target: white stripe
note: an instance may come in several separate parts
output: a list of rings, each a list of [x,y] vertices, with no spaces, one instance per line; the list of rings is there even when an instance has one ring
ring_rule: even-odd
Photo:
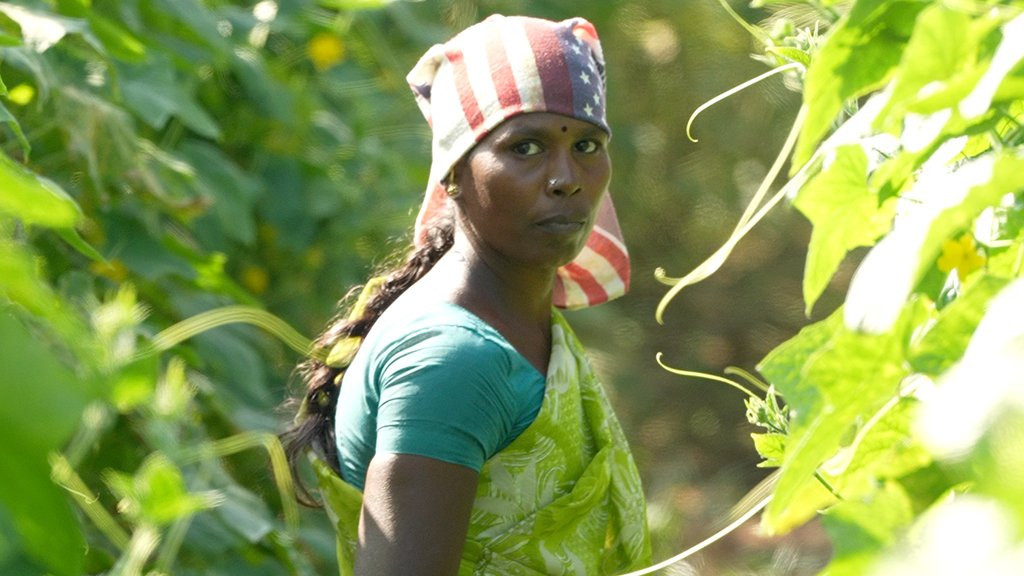
[[[558,274],[564,289],[565,297],[565,308],[580,308],[589,304],[589,299],[578,283],[570,279],[564,269],[560,268]]]
[[[544,108],[544,101],[543,90],[534,55],[523,25],[519,25],[502,27],[501,32],[502,39],[506,47],[506,52],[513,75],[519,91],[520,99],[524,109],[536,111]]]
[[[449,166],[456,161],[465,149],[465,142],[467,138],[472,142],[472,133],[461,104],[456,87],[451,64],[446,61],[438,70],[433,83],[431,97],[433,127],[432,160],[430,183],[440,182]]]
[[[474,48],[463,51],[463,56],[470,85],[484,121],[483,126],[486,130],[492,128],[489,124],[499,118],[500,102],[493,82],[485,48],[486,40],[483,35],[493,33],[486,28],[480,27],[484,29],[472,30],[477,37],[461,45]]]
[[[599,253],[587,247],[585,247],[576,258],[574,262],[587,270],[610,296],[624,293],[626,287],[622,279],[613,265]]]

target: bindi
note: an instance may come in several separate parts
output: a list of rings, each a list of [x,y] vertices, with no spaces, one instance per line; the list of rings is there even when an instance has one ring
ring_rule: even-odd
[[[563,125],[561,128],[561,130],[563,133],[567,132],[567,126]]]

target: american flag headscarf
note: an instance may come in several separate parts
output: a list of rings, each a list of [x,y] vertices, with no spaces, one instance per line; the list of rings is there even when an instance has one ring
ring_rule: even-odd
[[[432,128],[432,162],[426,194],[416,222],[415,242],[418,247],[425,241],[425,228],[434,217],[445,212],[448,199],[441,182],[455,163],[504,120],[524,112],[552,112],[595,124],[610,134],[605,115],[605,76],[602,49],[594,26],[582,17],[556,22],[531,17],[494,15],[468,28],[444,44],[433,45],[406,76],[420,108]],[[554,306],[571,309],[596,305],[626,293],[630,282],[630,263],[610,195],[605,191],[592,231],[581,253],[571,262],[558,269],[553,296]]]

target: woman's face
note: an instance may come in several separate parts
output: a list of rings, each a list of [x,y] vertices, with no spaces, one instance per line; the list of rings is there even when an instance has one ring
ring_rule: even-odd
[[[583,247],[593,224],[596,211],[610,180],[611,166],[607,150],[608,134],[593,124],[553,113],[539,112],[521,114],[508,119],[488,134],[456,167],[456,178],[463,192],[458,200],[460,225],[477,248],[517,263],[546,267],[558,267],[571,261]]]

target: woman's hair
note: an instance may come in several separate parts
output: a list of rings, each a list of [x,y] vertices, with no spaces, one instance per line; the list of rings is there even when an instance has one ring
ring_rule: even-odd
[[[287,402],[294,412],[296,406],[304,406],[299,415],[281,435],[290,470],[298,485],[297,498],[304,504],[318,507],[298,475],[299,461],[310,448],[340,475],[334,428],[336,406],[344,367],[328,366],[322,359],[311,357],[298,366],[298,372],[305,386],[302,397]],[[450,216],[436,219],[426,233],[424,242],[411,253],[403,265],[385,274],[384,281],[367,302],[361,315],[353,319],[343,312],[339,313],[324,332],[314,341],[313,350],[329,350],[339,341],[348,337],[364,338],[381,314],[403,293],[413,284],[427,273],[452,246],[454,235],[454,222]],[[351,295],[358,291],[358,286],[342,299],[342,303],[353,301]]]

